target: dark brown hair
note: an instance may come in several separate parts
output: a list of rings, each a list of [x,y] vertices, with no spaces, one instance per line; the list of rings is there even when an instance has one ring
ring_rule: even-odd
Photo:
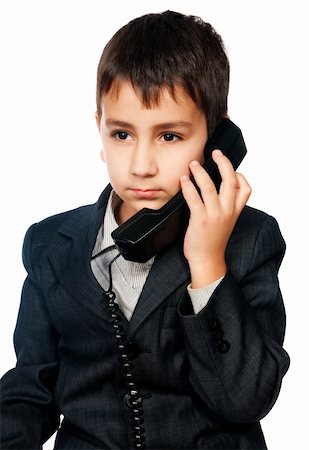
[[[171,11],[166,11],[158,14],[149,14],[136,18],[123,27],[113,36],[104,49],[98,65],[96,103],[97,101],[97,113],[100,117],[102,113],[101,106],[102,96],[112,89],[116,89],[123,80],[130,81],[135,91],[139,93],[143,104],[148,108],[158,104],[162,87],[167,87],[175,99],[174,90],[176,86],[182,87],[185,91],[205,114],[207,122],[209,137],[222,117],[227,113],[227,99],[229,84],[229,64],[222,40],[210,24],[195,16],[190,16]]]

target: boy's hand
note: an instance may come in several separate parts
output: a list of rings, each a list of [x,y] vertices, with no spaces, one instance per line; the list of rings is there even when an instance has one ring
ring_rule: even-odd
[[[197,288],[205,286],[225,275],[226,271],[225,252],[227,244],[238,217],[246,204],[251,193],[251,188],[243,175],[236,173],[229,159],[216,149],[211,155],[218,166],[222,180],[218,195],[214,184],[205,169],[196,161],[192,161],[189,166],[195,180],[201,192],[202,198],[188,176],[182,176],[180,180],[183,194],[190,210],[190,218],[184,241],[184,254],[189,264],[192,282],[192,288]]]

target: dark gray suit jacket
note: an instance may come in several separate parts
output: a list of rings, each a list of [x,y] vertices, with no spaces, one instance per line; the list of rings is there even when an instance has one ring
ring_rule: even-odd
[[[285,328],[285,314],[277,277],[277,273],[285,251],[285,244],[275,219],[260,211],[245,206],[230,239],[226,253],[228,272],[202,311],[195,316],[186,288],[190,280],[188,265],[183,255],[181,243],[174,244],[155,259],[130,323],[123,317],[127,345],[131,346],[130,360],[134,365],[137,382],[143,397],[143,417],[147,449],[266,449],[259,422],[270,410],[277,399],[283,377],[289,367],[289,357],[282,347]],[[54,446],[60,449],[134,449],[130,410],[126,397],[127,390],[120,367],[115,338],[107,305],[102,289],[92,274],[90,260],[98,230],[102,222],[110,190],[108,185],[97,203],[52,217],[30,227],[25,238],[23,256],[28,275],[23,288],[21,304],[14,338],[18,365],[2,378],[2,449],[38,449],[59,426],[59,415],[63,414],[64,418]]]

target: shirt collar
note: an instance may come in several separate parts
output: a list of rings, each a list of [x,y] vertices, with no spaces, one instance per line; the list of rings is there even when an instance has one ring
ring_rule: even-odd
[[[113,189],[110,194],[106,209],[103,223],[100,228],[97,237],[95,245],[93,250],[92,255],[93,256],[105,249],[109,247],[114,246],[115,244],[110,234],[119,226],[115,219],[114,213],[116,208],[122,201]]]

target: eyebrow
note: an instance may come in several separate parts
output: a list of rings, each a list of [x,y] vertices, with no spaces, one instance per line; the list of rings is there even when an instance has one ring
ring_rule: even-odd
[[[159,124],[156,125],[151,128],[155,130],[163,128],[167,129],[176,128],[192,128],[193,124],[191,122],[181,121],[176,121],[172,122],[167,122]],[[123,121],[110,118],[112,119],[106,119],[106,122],[105,122],[107,126],[117,126],[123,128],[135,128],[134,125],[133,125],[128,122]]]

